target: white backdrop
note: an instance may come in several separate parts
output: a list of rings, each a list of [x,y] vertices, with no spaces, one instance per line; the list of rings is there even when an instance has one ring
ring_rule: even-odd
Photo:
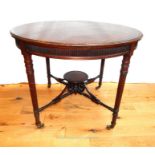
[[[151,83],[155,82],[155,45],[155,1],[153,0],[24,0],[0,0],[0,74],[0,84],[13,83],[26,82],[27,80],[22,56],[19,50],[15,47],[14,39],[10,37],[9,30],[13,27],[22,24],[31,22],[51,20],[83,20],[98,21],[118,24],[130,26],[138,29],[143,32],[144,36],[139,43],[139,45],[132,58],[128,76],[127,78],[127,82],[136,82],[140,83],[142,82]],[[72,61],[51,59],[51,63],[52,73],[57,76],[62,76],[64,72],[71,70],[80,70],[85,71],[91,76],[98,74],[99,70],[100,60],[90,61]],[[121,63],[121,58],[115,58],[111,59],[106,60],[105,68],[104,81],[117,82]],[[45,59],[38,57],[34,57],[34,64],[36,79],[36,83],[46,83],[46,76]]]

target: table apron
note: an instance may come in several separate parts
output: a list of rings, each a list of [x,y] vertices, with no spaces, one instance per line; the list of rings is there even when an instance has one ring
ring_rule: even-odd
[[[108,48],[99,48],[93,49],[89,48],[85,49],[67,49],[53,48],[41,47],[33,45],[26,44],[25,47],[26,51],[32,54],[45,57],[48,57],[62,59],[101,59],[105,58],[114,57],[126,54],[127,53],[130,51],[131,47],[130,45],[125,45],[116,47]]]

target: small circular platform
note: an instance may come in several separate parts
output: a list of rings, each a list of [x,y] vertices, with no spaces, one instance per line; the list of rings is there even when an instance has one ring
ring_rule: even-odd
[[[88,79],[88,75],[85,73],[81,71],[71,71],[64,74],[64,79],[69,82],[74,83],[82,83]]]

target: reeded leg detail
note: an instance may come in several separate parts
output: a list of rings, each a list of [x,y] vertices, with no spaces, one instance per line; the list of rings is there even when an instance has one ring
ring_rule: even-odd
[[[51,86],[51,80],[50,73],[51,75],[50,70],[50,59],[48,58],[46,58],[46,65],[47,73],[48,87],[49,89]]]
[[[99,82],[97,87],[95,88],[98,89],[100,88],[102,84],[103,74],[104,69],[105,59],[101,59],[100,71],[99,78]]]
[[[31,54],[27,53],[23,48],[22,53],[24,57],[24,59],[26,70],[28,80],[30,92],[32,102],[33,108],[35,119],[35,123],[38,128],[42,128],[44,125],[41,123],[40,118],[38,106],[37,94],[36,90],[35,81],[34,74],[33,65],[32,58]]]
[[[116,122],[118,115],[119,109],[122,96],[125,83],[126,77],[127,75],[130,62],[131,55],[127,54],[123,56],[122,64],[121,68],[119,81],[118,85],[117,92],[116,96],[114,109],[113,116],[111,123],[111,125],[108,125],[107,128],[108,129],[114,128],[115,124],[116,126]]]

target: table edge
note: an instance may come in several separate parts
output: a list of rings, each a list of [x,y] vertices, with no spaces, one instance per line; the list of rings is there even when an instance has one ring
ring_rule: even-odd
[[[45,47],[49,47],[64,48],[85,48],[90,47],[88,48],[103,47],[101,48],[107,47],[111,47],[125,44],[129,44],[140,41],[142,39],[143,35],[140,31],[139,31],[141,35],[139,37],[125,41],[112,43],[104,44],[83,44],[79,45],[75,44],[68,44],[52,42],[42,41],[30,39],[24,38],[17,35],[16,35],[10,31],[11,36],[15,39],[18,40],[22,41],[29,44],[41,46]]]

